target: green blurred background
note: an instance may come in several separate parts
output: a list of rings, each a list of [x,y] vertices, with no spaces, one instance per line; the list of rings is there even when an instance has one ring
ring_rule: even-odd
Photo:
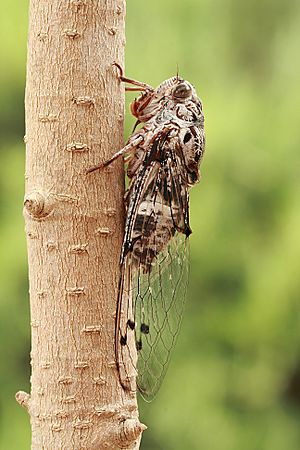
[[[206,117],[207,151],[202,170],[202,182],[191,192],[191,277],[187,308],[179,341],[163,386],[153,404],[140,403],[142,421],[148,425],[141,448],[145,450],[300,450],[300,444],[300,200],[300,56],[300,0],[281,1],[277,0],[154,0],[147,2],[127,0],[126,74],[154,85],[175,74],[178,63],[181,75],[194,84],[204,103]],[[30,430],[27,414],[15,403],[14,394],[19,389],[29,390],[29,360],[30,340],[26,249],[22,214],[24,155],[24,117],[23,104],[25,76],[27,13],[28,4],[25,0],[1,1],[2,5],[0,19],[0,45],[1,59],[0,82],[0,186],[0,287],[1,343],[0,366],[0,450],[25,450],[30,448]],[[127,114],[126,136],[134,120]]]

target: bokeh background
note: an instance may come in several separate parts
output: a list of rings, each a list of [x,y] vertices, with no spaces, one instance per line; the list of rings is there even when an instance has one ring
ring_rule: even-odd
[[[191,275],[187,307],[180,337],[165,381],[155,401],[151,405],[140,401],[141,418],[150,428],[144,433],[142,450],[300,450],[300,122],[300,0],[247,0],[154,0],[147,2],[127,0],[126,74],[154,85],[175,74],[177,63],[181,74],[194,84],[204,103],[206,117],[207,151],[202,169],[203,181],[191,192]],[[24,117],[23,104],[25,76],[27,15],[28,4],[25,0],[1,1],[0,44],[1,59],[0,82],[0,215],[0,390],[0,450],[25,450],[30,448],[30,430],[27,414],[13,399],[18,389],[29,390],[29,361],[30,339],[26,251],[22,211],[24,160]],[[132,128],[133,119],[127,114],[126,133]]]

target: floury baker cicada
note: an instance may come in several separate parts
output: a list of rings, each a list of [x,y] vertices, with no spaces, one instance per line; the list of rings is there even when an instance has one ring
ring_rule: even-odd
[[[144,83],[124,77],[120,66],[116,65],[120,72],[120,80],[130,85],[126,90],[141,92],[140,96],[131,103],[131,112],[142,126],[131,135],[126,145],[107,161],[88,170],[88,173],[109,165],[118,157],[124,155],[130,184],[125,196],[126,210],[126,220],[124,237],[120,258],[120,280],[116,311],[115,336],[115,356],[121,384],[126,389],[135,390],[137,386],[145,400],[151,401],[159,388],[166,372],[172,350],[175,344],[179,330],[185,301],[188,278],[188,238],[191,233],[189,222],[189,188],[200,180],[199,166],[203,156],[205,145],[204,118],[201,101],[192,85],[177,75],[163,82],[155,89]]]

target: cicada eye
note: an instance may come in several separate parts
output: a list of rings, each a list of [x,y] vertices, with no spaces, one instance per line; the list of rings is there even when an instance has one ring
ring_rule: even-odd
[[[179,83],[174,89],[172,94],[174,98],[180,100],[188,98],[191,94],[192,89],[191,88],[188,84],[184,83]]]

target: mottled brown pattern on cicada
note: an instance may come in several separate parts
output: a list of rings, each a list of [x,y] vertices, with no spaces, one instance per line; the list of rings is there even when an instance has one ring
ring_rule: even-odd
[[[104,163],[89,170],[90,172],[109,164],[121,155],[126,155],[127,171],[130,182],[125,198],[126,208],[126,224],[120,260],[121,273],[117,306],[115,336],[115,355],[121,383],[125,389],[135,389],[135,379],[137,375],[137,385],[143,397],[150,402],[158,390],[167,368],[171,351],[175,344],[181,321],[186,293],[188,277],[188,237],[191,233],[189,222],[189,188],[200,180],[199,166],[205,149],[204,118],[201,102],[191,84],[178,76],[168,79],[155,89],[146,84],[124,77],[121,68],[117,66],[121,72],[120,79],[132,85],[126,90],[141,90],[141,95],[131,103],[131,112],[143,126],[131,135],[126,146]]]

